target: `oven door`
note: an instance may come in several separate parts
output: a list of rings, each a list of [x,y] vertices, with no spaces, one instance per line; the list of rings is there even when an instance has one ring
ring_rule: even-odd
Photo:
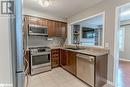
[[[45,53],[43,54],[31,55],[31,67],[32,69],[37,68],[43,67],[51,65],[51,59],[50,61],[51,56],[50,58],[50,53]]]

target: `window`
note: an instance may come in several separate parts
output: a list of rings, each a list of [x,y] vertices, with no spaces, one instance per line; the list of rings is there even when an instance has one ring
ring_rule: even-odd
[[[104,14],[101,14],[90,18],[83,21],[78,22],[73,24],[72,26],[71,24],[72,32],[72,44],[80,44],[82,46],[103,46],[103,34],[104,28],[103,30],[104,26],[103,28],[104,25],[103,20],[104,20],[103,18]]]
[[[121,27],[119,30],[119,47],[120,51],[124,51],[124,46],[125,34],[125,27]]]

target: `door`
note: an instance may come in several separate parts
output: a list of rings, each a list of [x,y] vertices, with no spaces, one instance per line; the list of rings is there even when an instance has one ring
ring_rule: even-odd
[[[76,75],[76,53],[71,51],[68,51],[68,61],[67,70],[71,73],[75,75]]]
[[[47,22],[48,28],[48,36],[50,37],[54,37],[55,35],[55,21],[48,20],[48,24]]]
[[[67,37],[67,23],[62,23],[61,26],[61,36],[65,38]]]
[[[61,50],[60,55],[60,65],[64,68],[68,67],[67,66],[67,55],[68,57],[67,52],[66,50]]]
[[[32,24],[37,25],[38,23],[38,18],[29,16],[29,24]]]
[[[45,54],[41,55],[31,55],[31,68],[37,68],[50,65],[50,54]]]

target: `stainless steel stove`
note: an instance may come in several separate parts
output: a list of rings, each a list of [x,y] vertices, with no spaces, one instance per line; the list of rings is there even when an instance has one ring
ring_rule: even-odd
[[[31,75],[33,75],[43,72],[51,70],[51,49],[48,47],[33,47],[35,48],[30,48],[31,54]]]

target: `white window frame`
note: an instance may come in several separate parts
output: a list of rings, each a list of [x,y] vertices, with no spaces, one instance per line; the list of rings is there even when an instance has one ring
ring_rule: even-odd
[[[99,48],[104,48],[105,47],[104,41],[106,41],[104,39],[105,36],[104,36],[104,33],[105,33],[105,11],[104,12],[101,12],[95,15],[93,15],[71,23],[68,26],[69,28],[71,28],[72,25],[74,25],[75,23],[81,22],[102,15],[103,16],[103,34],[102,34],[102,45],[101,46],[89,46],[89,45],[84,45],[88,47],[99,47]],[[68,34],[71,34],[71,35],[68,36],[71,36],[71,37],[68,37],[68,40],[70,40],[69,38],[71,38],[71,40],[72,40],[72,37],[74,37],[72,36],[72,30],[70,29],[71,31],[68,32]],[[72,41],[71,42],[69,42],[70,45],[75,45],[72,43]],[[80,29],[80,33],[81,33],[81,29]],[[81,35],[80,35],[80,38],[81,38]],[[69,33],[69,32],[71,32],[71,33]]]
[[[122,40],[123,38],[122,44],[121,44],[120,39],[120,35],[119,35],[119,50],[123,52],[124,50],[125,38],[125,26],[121,26],[119,30],[119,34],[120,34],[120,31],[122,31]],[[120,45],[121,45],[123,45],[121,47]]]

